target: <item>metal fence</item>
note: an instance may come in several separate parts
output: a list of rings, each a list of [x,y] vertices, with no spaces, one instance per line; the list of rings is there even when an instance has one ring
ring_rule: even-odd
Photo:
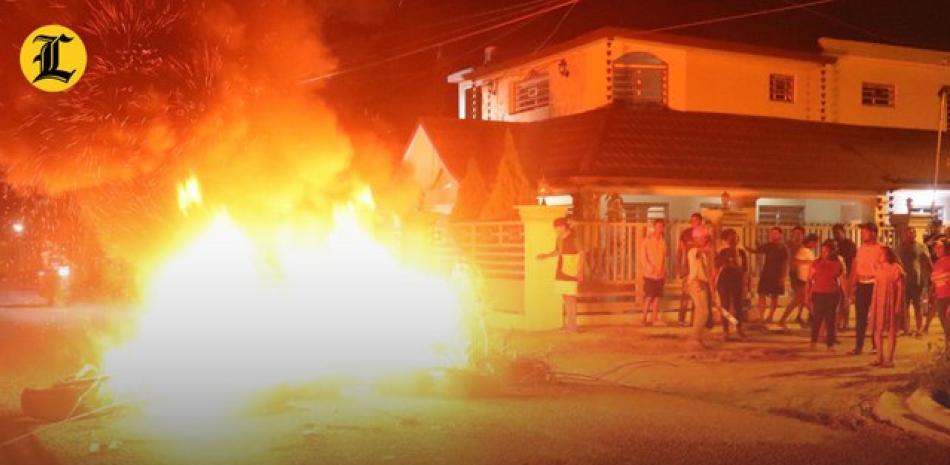
[[[441,251],[448,256],[464,260],[479,269],[485,278],[516,280],[524,280],[524,226],[518,221],[505,222],[451,223],[438,226],[436,241]],[[653,226],[645,222],[581,222],[575,224],[575,233],[581,249],[585,256],[583,273],[585,280],[615,285],[634,285],[639,281],[637,252],[643,239]],[[747,224],[727,226],[736,230],[740,246],[751,252],[768,241],[769,231],[774,225]],[[666,240],[668,248],[667,273],[669,281],[676,282],[678,237],[690,226],[689,221],[673,221],[666,224]],[[806,235],[816,234],[820,242],[832,237],[832,224],[805,224]],[[880,228],[879,239],[884,244],[892,247],[895,243],[895,233],[892,227]],[[750,265],[753,275],[757,275],[762,265],[763,257],[750,252]],[[845,225],[846,236],[860,244],[860,228],[856,225]],[[781,226],[784,242],[790,238],[792,226]]]
[[[502,222],[451,223],[437,225],[435,241],[438,251],[448,259],[461,260],[475,267],[483,277],[491,279],[524,280],[524,228],[520,221]]]

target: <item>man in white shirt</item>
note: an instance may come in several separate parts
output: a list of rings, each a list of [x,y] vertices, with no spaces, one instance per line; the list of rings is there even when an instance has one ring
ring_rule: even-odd
[[[858,250],[854,260],[849,279],[851,292],[851,299],[855,302],[856,320],[856,342],[855,349],[849,354],[860,355],[863,351],[864,341],[868,323],[868,316],[874,289],[875,274],[879,265],[879,258],[883,251],[881,245],[877,242],[878,228],[874,223],[868,223],[861,226],[861,237],[862,243]]]
[[[797,308],[798,312],[795,320],[800,324],[804,324],[802,317],[802,307],[809,308],[806,297],[806,283],[810,274],[812,264],[815,259],[814,249],[817,245],[818,241],[818,236],[810,233],[792,255],[791,280],[793,294],[791,300],[785,309],[779,320],[779,326],[783,329],[787,329],[786,321],[791,312]]]
[[[695,344],[701,348],[707,347],[702,340],[710,310],[710,290],[709,283],[711,274],[710,261],[710,239],[705,227],[699,226],[692,229],[693,247],[687,252],[688,274],[686,278],[686,287],[694,305],[692,339]]]
[[[665,221],[659,218],[653,222],[653,230],[644,239],[640,248],[639,260],[640,272],[642,273],[645,299],[643,317],[643,323],[647,325],[658,324],[664,324],[659,317],[658,307],[663,294],[666,276],[668,251],[664,233],[665,229]]]

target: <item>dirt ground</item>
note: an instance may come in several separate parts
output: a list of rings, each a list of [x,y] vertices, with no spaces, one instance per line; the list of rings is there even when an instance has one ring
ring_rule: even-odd
[[[513,356],[545,361],[557,374],[558,384],[526,386],[487,396],[303,396],[272,411],[254,414],[213,433],[198,433],[192,424],[162,429],[148,423],[137,410],[121,409],[60,425],[42,424],[19,415],[19,393],[24,387],[48,385],[73,373],[92,357],[91,348],[132,320],[129,312],[119,309],[88,307],[64,309],[30,308],[0,310],[0,444],[34,430],[36,434],[0,448],[0,464],[127,464],[416,463],[529,464],[556,463],[772,463],[776,464],[887,463],[946,464],[950,446],[911,436],[870,417],[871,404],[883,390],[907,390],[914,372],[942,338],[938,328],[920,339],[900,337],[895,369],[871,368],[871,356],[845,356],[854,341],[852,333],[844,333],[838,352],[810,351],[805,330],[785,332],[752,331],[749,341],[721,343],[704,352],[688,349],[684,339],[688,329],[673,327],[596,328],[579,333],[492,333],[495,348]]]

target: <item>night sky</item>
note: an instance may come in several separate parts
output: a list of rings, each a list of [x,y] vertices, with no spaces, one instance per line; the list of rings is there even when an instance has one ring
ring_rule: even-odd
[[[538,3],[530,0],[393,0],[379,1],[331,2],[324,29],[329,43],[340,60],[341,70],[353,70],[329,79],[329,97],[349,125],[371,126],[397,149],[404,144],[418,116],[455,114],[454,89],[444,81],[450,72],[480,63],[485,45],[497,45],[497,60],[534,52],[542,43],[555,44],[606,25],[646,30],[806,2],[800,0],[582,0],[560,24],[567,9],[555,11],[538,18],[395,61],[375,64],[393,54],[408,51],[466,31],[464,27],[480,23],[492,24],[498,16],[484,13],[510,6]],[[950,50],[950,1],[841,0],[811,8],[670,31],[674,33],[804,51],[818,51],[817,38],[824,36]]]

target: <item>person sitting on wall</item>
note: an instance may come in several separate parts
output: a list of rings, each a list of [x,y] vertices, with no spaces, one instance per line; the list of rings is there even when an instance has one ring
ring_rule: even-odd
[[[556,234],[556,238],[555,248],[551,252],[539,254],[536,259],[541,260],[557,257],[558,260],[555,279],[559,281],[575,282],[580,281],[579,276],[579,272],[582,268],[581,257],[577,243],[576,237],[567,217],[562,217],[554,220],[553,225]]]

